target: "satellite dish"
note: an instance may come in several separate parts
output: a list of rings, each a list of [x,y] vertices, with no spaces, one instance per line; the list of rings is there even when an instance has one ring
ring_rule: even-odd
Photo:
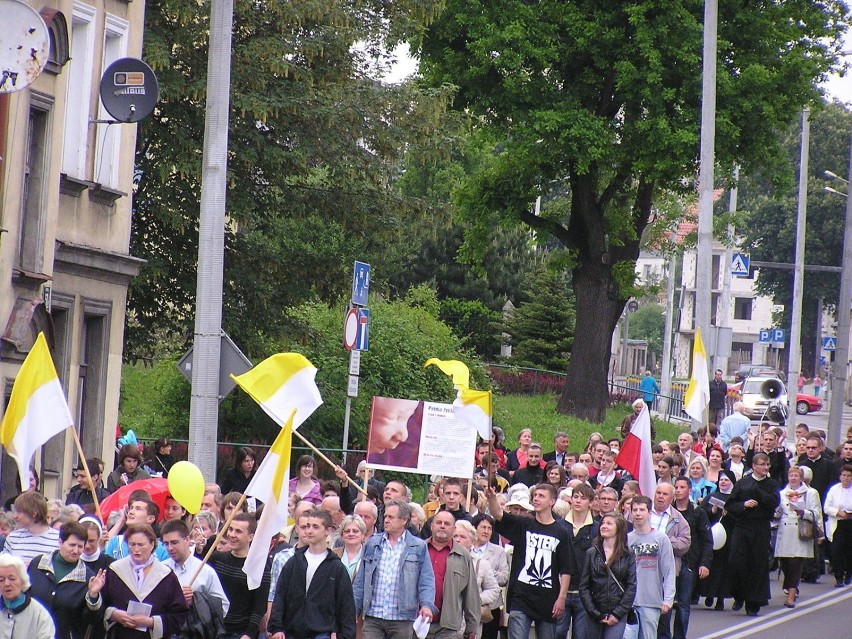
[[[158,81],[152,69],[144,61],[134,58],[122,58],[109,65],[102,77],[100,85],[100,97],[106,111],[119,122],[129,123],[141,120],[151,114],[158,100]]]
[[[50,49],[50,39],[48,29],[40,15],[32,8],[16,0],[0,0],[0,13],[3,17],[3,27],[0,31],[0,94],[22,90],[33,82],[42,72],[48,60]]]

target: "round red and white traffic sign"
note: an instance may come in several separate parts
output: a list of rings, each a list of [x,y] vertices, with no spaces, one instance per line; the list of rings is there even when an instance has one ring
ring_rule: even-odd
[[[344,324],[344,346],[347,351],[351,351],[354,347],[356,342],[358,330],[358,313],[357,309],[353,308],[346,313]]]

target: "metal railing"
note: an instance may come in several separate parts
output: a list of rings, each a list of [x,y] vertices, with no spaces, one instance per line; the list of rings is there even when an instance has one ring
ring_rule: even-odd
[[[692,420],[684,411],[684,398],[689,385],[688,382],[673,382],[671,386],[672,391],[671,395],[654,394],[655,398],[651,408],[664,416],[667,420],[688,421]],[[639,390],[640,377],[629,376],[625,379],[623,384],[610,383],[611,395],[613,388],[619,388],[635,393],[636,397],[643,397],[644,393]],[[739,394],[729,391],[726,397],[725,406],[725,417],[733,412],[733,403],[739,399]]]

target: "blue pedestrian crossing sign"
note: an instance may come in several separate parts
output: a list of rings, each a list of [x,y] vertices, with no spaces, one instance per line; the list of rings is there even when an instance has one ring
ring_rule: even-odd
[[[750,272],[750,257],[748,254],[740,253],[734,253],[731,264],[731,272],[733,276],[748,276]]]
[[[368,302],[368,296],[370,285],[370,265],[359,261],[355,261],[354,265],[352,286],[351,303],[357,306],[366,306]]]
[[[836,337],[822,337],[822,346],[823,350],[830,351],[836,351]]]

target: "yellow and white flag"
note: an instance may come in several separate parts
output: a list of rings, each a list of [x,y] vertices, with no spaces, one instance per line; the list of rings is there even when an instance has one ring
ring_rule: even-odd
[[[243,568],[250,590],[260,586],[266,564],[271,538],[286,526],[288,517],[289,472],[292,446],[292,434],[323,402],[315,382],[316,369],[306,357],[297,353],[279,353],[268,358],[243,375],[232,377],[239,386],[245,390],[282,429],[244,493],[265,503],[264,508]]]
[[[297,429],[323,402],[315,382],[317,370],[304,355],[297,353],[278,353],[266,359],[241,376],[231,376],[237,384],[251,396],[277,424],[282,425],[290,419],[292,412],[296,410],[293,420],[293,430]]]
[[[441,360],[437,358],[429,358],[423,366],[426,367],[433,365],[437,367],[448,376],[451,377],[453,385],[460,387],[469,387],[469,369],[463,362],[456,360]]]
[[[35,343],[18,372],[0,429],[0,441],[8,453],[17,463],[22,486],[26,488],[29,484],[29,466],[35,451],[53,437],[74,424],[44,335],[40,332]]]
[[[492,440],[492,392],[474,390],[464,387],[459,387],[457,398],[453,403],[455,417],[475,427],[482,440]]]
[[[709,404],[709,371],[707,357],[701,336],[700,329],[696,327],[695,339],[693,351],[691,378],[684,399],[684,411],[695,420],[704,423],[705,419],[705,412]]]
[[[249,589],[254,590],[260,586],[268,557],[271,538],[286,527],[288,520],[289,473],[291,458],[294,410],[283,427],[246,490],[246,495],[254,497],[265,503],[256,531],[242,570],[246,575]]]

